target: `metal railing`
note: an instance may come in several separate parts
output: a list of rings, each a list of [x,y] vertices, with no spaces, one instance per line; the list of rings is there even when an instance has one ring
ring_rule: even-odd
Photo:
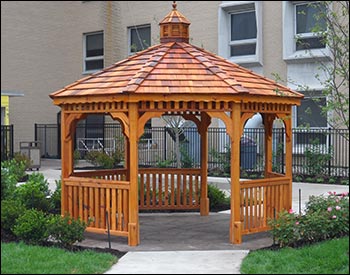
[[[1,125],[1,161],[4,161],[13,158],[14,154],[14,129],[13,125]]]
[[[294,128],[293,133],[293,173],[305,175],[312,174],[321,174],[331,176],[349,177],[349,131],[345,129],[304,129]],[[169,127],[153,127],[146,129],[139,142],[139,165],[146,167],[176,167],[176,143]],[[244,131],[241,140],[241,168],[245,171],[260,173],[264,171],[265,161],[264,137],[265,133],[263,128],[249,128]],[[230,172],[230,141],[225,129],[210,127],[208,131],[208,166],[210,174]],[[195,168],[200,166],[200,137],[195,127],[189,127],[184,130],[180,137],[181,162],[183,167],[191,167]],[[60,158],[60,134],[59,127],[54,124],[35,124],[35,139],[41,142],[41,153],[42,157]],[[116,123],[104,124],[103,136],[86,136],[86,126],[78,125],[75,145],[78,150],[78,138],[98,138],[103,147],[111,147],[109,143],[117,143],[116,148],[123,148],[124,139],[120,125]],[[285,139],[284,128],[273,129],[273,172],[284,173],[285,167]],[[87,127],[94,127],[94,125],[88,125]],[[101,124],[95,127],[101,128]]]

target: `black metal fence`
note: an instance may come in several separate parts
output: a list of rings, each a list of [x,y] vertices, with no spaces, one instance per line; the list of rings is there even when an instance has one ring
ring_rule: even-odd
[[[293,173],[307,175],[321,174],[331,176],[349,177],[349,131],[332,129],[293,129]],[[179,143],[177,147],[175,134],[170,127],[154,127],[146,129],[139,142],[139,163],[143,166],[163,166],[176,167],[176,154],[180,152],[181,162],[182,167],[198,167],[200,163],[200,137],[195,127],[185,128],[179,136]],[[123,148],[124,139],[120,125],[115,123],[106,123],[102,129],[100,125],[78,125],[75,137],[75,147],[83,157],[88,150],[102,150],[109,152]],[[242,170],[253,172],[264,172],[265,160],[264,129],[260,128],[245,129],[241,139],[241,150],[240,163]],[[224,128],[208,128],[208,165],[211,173],[228,173],[230,169],[230,140]],[[35,139],[41,142],[41,156],[48,158],[60,158],[60,128],[55,124],[35,124]],[[283,173],[285,169],[285,139],[284,128],[273,129],[273,171]]]
[[[13,125],[1,125],[1,161],[7,160],[13,157],[14,153],[14,129]]]

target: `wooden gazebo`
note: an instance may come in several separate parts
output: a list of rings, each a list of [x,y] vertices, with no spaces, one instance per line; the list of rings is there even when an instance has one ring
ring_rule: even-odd
[[[207,195],[208,140],[207,131],[212,118],[221,119],[225,124],[231,144],[231,199],[230,242],[237,244],[242,242],[242,235],[268,230],[267,219],[273,216],[273,212],[291,208],[292,188],[292,105],[299,105],[302,95],[266,78],[195,46],[189,44],[189,21],[176,8],[173,3],[173,9],[160,23],[160,44],[149,48],[96,73],[82,79],[50,95],[54,103],[61,107],[62,163],[62,214],[68,212],[75,218],[79,217],[86,221],[91,220],[87,231],[105,233],[109,224],[111,234],[128,237],[128,245],[134,246],[140,244],[139,229],[139,209],[200,209],[200,215],[209,215],[209,201]],[[138,168],[138,141],[144,132],[144,127],[148,119],[165,115],[179,115],[195,123],[201,138],[201,165],[200,169]],[[75,172],[73,166],[74,135],[77,122],[90,114],[107,114],[121,123],[126,140],[125,168],[121,169]],[[246,181],[240,180],[240,141],[245,123],[256,113],[262,114],[265,131],[265,179]],[[282,119],[285,129],[285,174],[272,173],[272,133],[274,119]]]

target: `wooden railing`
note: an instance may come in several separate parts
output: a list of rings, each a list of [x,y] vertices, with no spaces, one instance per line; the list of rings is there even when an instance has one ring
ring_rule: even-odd
[[[130,185],[128,181],[113,180],[109,180],[94,178],[95,179],[90,178],[71,176],[71,177],[63,179],[63,182],[67,189],[66,189],[68,201],[68,209],[64,209],[67,211],[75,218],[79,217],[88,224],[87,231],[98,233],[106,233],[108,223],[110,226],[110,234],[118,236],[128,236],[128,224],[129,212],[128,208],[129,196],[129,189]]]
[[[139,200],[140,198],[139,208],[143,210],[172,209],[182,210],[189,209],[199,209],[200,195],[200,169],[187,169],[165,168],[149,168],[145,169],[139,169]]]
[[[99,233],[107,233],[107,226],[109,222],[111,234],[119,236],[128,236],[129,200],[129,193],[130,183],[124,180],[126,176],[126,169],[115,169],[113,170],[105,170],[77,172],[70,177],[63,180],[66,187],[68,202],[68,212],[75,218],[79,217],[89,224],[87,231]],[[141,168],[139,172],[139,210],[179,210],[200,209],[200,169],[189,169]],[[291,204],[290,200],[291,196],[290,191],[291,178],[277,174],[271,174],[264,179],[240,181],[240,214],[243,225],[242,233],[247,234],[270,230],[267,222],[270,217],[271,219],[283,209],[288,209]]]
[[[121,181],[125,181],[126,179],[127,169],[119,168],[117,169],[107,169],[101,170],[83,171],[75,172],[74,171],[73,176],[91,178],[96,178],[108,180]]]
[[[176,209],[180,210],[193,209],[199,209],[200,195],[200,169],[187,169],[165,168],[141,168],[139,171],[139,208],[143,210],[163,210]],[[125,180],[127,171],[126,169],[112,169],[110,170],[103,170],[79,172],[75,172],[73,176],[97,179],[102,179],[110,181],[118,181]]]
[[[278,177],[276,178],[269,178],[254,180],[240,181],[240,199],[241,205],[240,209],[241,213],[241,220],[243,224],[243,234],[247,234],[265,231],[270,229],[267,223],[268,219],[274,217],[274,213],[278,214],[283,209],[288,210],[290,203],[290,189],[291,179],[288,177]]]
[[[272,172],[268,172],[265,176],[265,178],[278,178],[285,177],[285,175],[280,173]]]

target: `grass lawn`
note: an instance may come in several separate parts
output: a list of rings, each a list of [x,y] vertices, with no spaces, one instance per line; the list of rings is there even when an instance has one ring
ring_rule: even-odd
[[[299,248],[285,248],[273,251],[271,250],[264,250],[252,251],[243,261],[241,268],[241,273],[244,274],[349,274],[349,237],[345,237],[340,239],[335,239]]]
[[[69,252],[62,249],[50,247],[32,246],[26,245],[22,243],[1,243],[1,274],[101,274],[108,270],[113,264],[117,262],[117,257],[108,253],[99,253],[91,251]]]

